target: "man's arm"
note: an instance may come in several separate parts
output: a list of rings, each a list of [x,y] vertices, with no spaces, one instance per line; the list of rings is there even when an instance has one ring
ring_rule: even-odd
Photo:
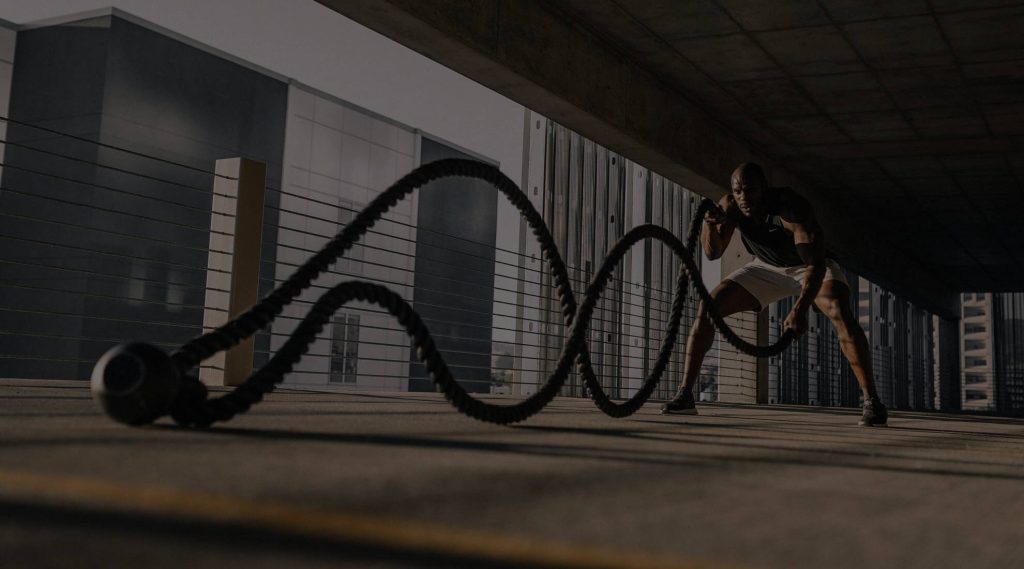
[[[718,211],[706,212],[701,234],[701,245],[709,260],[714,260],[720,258],[728,246],[736,226],[734,212],[731,211],[732,201],[727,194],[718,203]]]
[[[805,275],[801,292],[786,323],[788,328],[794,316],[799,316],[801,326],[794,326],[798,333],[802,333],[806,326],[806,316],[820,289],[826,270],[825,246],[823,233],[817,222],[810,204],[803,197],[795,196],[793,202],[781,216],[784,226],[792,232],[796,249],[802,260],[809,269]]]

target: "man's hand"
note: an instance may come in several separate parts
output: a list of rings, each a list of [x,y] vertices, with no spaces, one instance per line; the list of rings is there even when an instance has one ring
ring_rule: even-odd
[[[704,216],[704,221],[706,224],[718,226],[725,222],[727,218],[725,211],[719,206],[717,205],[707,211]]]
[[[730,217],[730,211],[732,207],[731,196],[727,195],[720,199],[716,205],[705,212],[703,226],[701,230],[700,243],[709,260],[714,260],[720,258],[729,244],[733,233],[736,227],[735,219]]]
[[[783,331],[793,330],[797,338],[801,337],[806,331],[808,327],[808,320],[806,312],[791,310],[784,322]]]

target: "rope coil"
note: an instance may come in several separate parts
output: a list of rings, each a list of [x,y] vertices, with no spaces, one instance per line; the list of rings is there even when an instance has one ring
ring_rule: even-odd
[[[352,301],[370,302],[386,310],[405,328],[420,359],[438,389],[457,410],[475,419],[500,424],[520,422],[542,410],[559,392],[575,364],[589,395],[600,410],[612,417],[625,417],[637,411],[651,396],[669,362],[677,339],[688,283],[692,280],[711,320],[726,340],[740,351],[756,357],[769,357],[783,352],[796,336],[788,330],[775,345],[761,346],[744,341],[725,322],[700,278],[695,259],[696,245],[704,214],[716,205],[710,200],[703,200],[697,210],[685,244],[664,227],[648,224],[634,227],[614,245],[587,288],[582,303],[577,306],[567,269],[546,225],[524,192],[497,168],[474,160],[445,159],[417,167],[378,196],[346,227],[275,290],[250,309],[216,329],[191,340],[169,356],[184,380],[169,414],[181,425],[204,426],[230,419],[263,399],[293,368],[337,310]],[[564,322],[569,331],[554,372],[534,394],[513,405],[495,405],[475,399],[457,383],[419,315],[404,299],[384,286],[362,281],[349,281],[336,285],[321,296],[278,352],[242,384],[221,397],[209,399],[205,386],[190,372],[204,360],[234,346],[271,323],[277,315],[335,261],[344,255],[388,210],[417,189],[433,181],[453,175],[484,180],[499,190],[521,212],[539,243],[557,291]],[[586,342],[586,333],[596,305],[616,267],[634,244],[651,238],[662,242],[681,260],[668,326],[655,364],[636,395],[618,404],[606,394],[593,370]]]

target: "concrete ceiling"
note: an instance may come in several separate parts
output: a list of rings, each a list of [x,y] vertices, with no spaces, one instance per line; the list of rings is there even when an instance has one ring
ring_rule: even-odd
[[[744,159],[765,161],[776,184],[790,184],[809,197],[827,223],[830,241],[848,267],[946,317],[958,317],[958,291],[1024,291],[1024,16],[1024,2],[989,0],[659,0],[637,1],[615,0],[317,0],[322,3],[709,197],[724,192],[732,166]]]
[[[1024,3],[993,0],[935,0],[889,1],[839,0],[765,2],[757,0],[660,0],[637,2],[605,0],[556,0],[552,3],[662,79],[695,98],[704,108],[767,155],[824,184],[856,216],[875,219],[952,286],[965,291],[1024,291],[1024,149]]]

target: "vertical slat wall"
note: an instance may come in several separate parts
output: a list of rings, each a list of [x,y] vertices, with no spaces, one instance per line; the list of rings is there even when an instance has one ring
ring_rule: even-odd
[[[642,223],[654,223],[670,228],[683,240],[698,198],[677,184],[647,170],[553,122],[548,122],[545,174],[544,214],[569,273],[578,302],[612,246],[631,228]],[[681,261],[662,243],[650,241],[636,245],[616,269],[614,277],[598,304],[590,327],[589,344],[595,371],[612,396],[627,397],[635,393],[649,373],[664,338]],[[542,273],[545,321],[542,328],[550,333],[543,338],[543,377],[552,373],[566,333],[549,275]],[[697,303],[690,290],[674,355],[654,397],[671,398],[681,381],[686,336],[693,321]],[[562,393],[579,396],[584,395],[580,377],[572,377]]]
[[[852,308],[868,339],[875,383],[881,398],[888,406],[904,409],[935,409],[935,371],[932,315],[874,284],[847,271],[846,276],[850,284]],[[850,407],[858,405],[861,397],[860,389],[851,368],[842,353],[838,335],[830,321],[816,310],[809,315],[809,330],[797,343],[778,357],[769,359],[769,403],[776,403]],[[795,302],[791,297],[770,306],[770,341],[777,341],[782,331],[782,324]]]

